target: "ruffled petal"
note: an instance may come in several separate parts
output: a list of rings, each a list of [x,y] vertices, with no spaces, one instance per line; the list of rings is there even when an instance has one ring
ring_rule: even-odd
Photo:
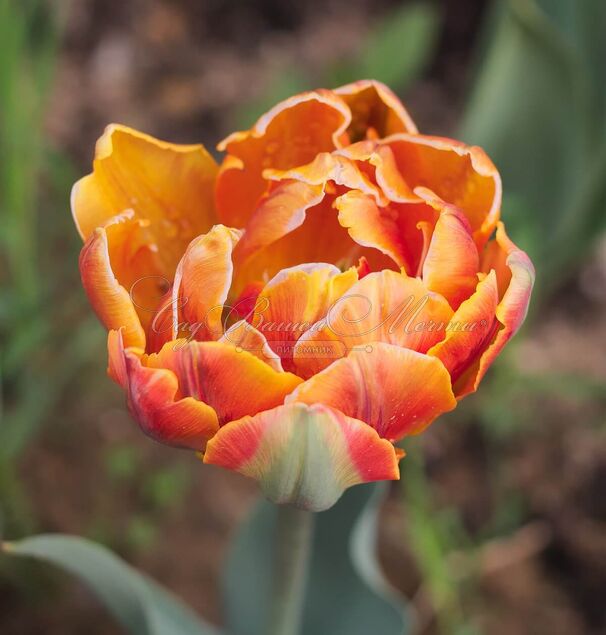
[[[270,168],[287,169],[311,162],[318,153],[333,150],[337,145],[339,137],[344,133],[350,122],[350,112],[343,100],[330,91],[316,90],[292,97],[280,103],[260,118],[250,130],[233,134],[218,145],[218,149],[229,153],[219,171],[216,190],[217,207],[220,220],[228,226],[243,227],[256,207],[259,199],[267,189],[267,181],[262,177],[263,170]]]
[[[350,352],[347,358],[336,361],[327,368],[302,384],[287,398],[286,402],[321,403],[341,411],[347,416],[365,421],[375,429],[380,437],[396,441],[407,435],[419,433],[439,415],[455,408],[456,402],[451,387],[450,377],[443,364],[436,359],[414,351],[383,343],[375,342],[362,351],[358,350]]]
[[[116,277],[112,260],[121,260],[124,266],[129,261],[127,256],[131,251],[140,227],[131,214],[124,214],[113,219],[103,227],[95,229],[81,250],[79,264],[83,286],[93,309],[102,323],[108,330],[123,328],[123,336],[127,346],[145,347],[146,339],[145,332],[129,291]],[[118,261],[115,266],[123,270]],[[114,254],[114,259],[110,258],[110,251]],[[126,271],[124,277],[131,278]],[[128,280],[123,281],[128,285]]]
[[[176,270],[172,293],[172,336],[177,339],[180,331],[187,331],[195,340],[219,339],[223,333],[222,312],[231,286],[233,270],[232,253],[243,232],[217,224],[206,234],[194,239],[188,247]]]
[[[326,314],[335,301],[343,295],[357,280],[357,273],[354,267],[342,273],[333,265],[320,263],[301,265],[283,270],[266,285],[259,295],[254,311],[248,318],[249,322],[263,333],[272,349],[281,357],[284,369],[293,370],[292,360],[295,342],[318,320]]]
[[[364,247],[376,249],[392,260],[398,267],[411,275],[415,275],[423,258],[424,250],[424,239],[420,224],[424,223],[431,228],[438,215],[431,206],[424,203],[394,204],[379,206],[374,199],[358,191],[352,190],[337,198],[335,204],[338,211],[339,223],[348,230],[352,240]]]
[[[162,368],[152,368],[144,366],[139,352],[132,348],[124,348],[120,333],[112,330],[109,335],[108,342],[110,364],[109,373],[126,390],[129,409],[133,416],[147,435],[164,444],[201,451],[205,448],[206,443],[219,429],[218,417],[212,407],[194,398],[180,395],[177,377],[173,371]]]
[[[352,113],[352,120],[347,132],[351,143],[369,137],[382,137],[401,132],[416,133],[418,129],[396,95],[384,84],[375,80],[361,80],[338,88],[333,91],[345,101]]]
[[[462,303],[452,317],[445,339],[434,346],[428,351],[429,355],[434,356],[440,359],[450,374],[453,385],[472,362],[476,360],[479,352],[483,350],[493,337],[498,325],[495,314],[499,299],[495,273],[491,271],[486,277],[477,284],[477,289],[473,295]]]
[[[337,219],[334,205],[336,189],[355,189],[365,193],[379,201],[385,200],[380,191],[352,161],[342,156],[321,152],[311,163],[286,170],[265,170],[264,175],[272,181],[271,189],[260,200],[246,227],[246,231],[235,253],[238,275],[235,286],[238,292],[243,285],[242,279],[250,280],[251,276],[266,280],[281,269],[304,262],[327,262],[338,263],[344,268],[350,265],[362,255],[363,249],[350,238]],[[375,266],[381,266],[385,263],[377,260],[378,253],[374,260]]]
[[[344,269],[355,263],[366,250],[354,242],[344,228],[340,225],[333,207],[334,196],[321,193],[316,199],[316,192],[322,188],[294,181],[284,181],[261,203],[234,254],[236,268],[233,291],[237,296],[252,281],[266,282],[283,269],[307,262],[330,262]],[[382,268],[382,263],[373,261],[373,265]]]
[[[504,259],[508,273],[499,268],[495,270],[499,288],[503,288],[506,283],[506,289],[496,309],[496,317],[499,323],[499,327],[494,337],[473,365],[461,377],[455,386],[455,392],[459,398],[477,390],[478,386],[488,369],[506,344],[517,332],[523,323],[527,313],[535,277],[535,270],[527,254],[518,248],[506,235],[503,224],[499,223],[497,228],[496,242],[501,253],[496,257],[496,263]]]
[[[287,180],[276,185],[268,195],[262,199],[247,225],[245,233],[236,251],[236,257],[238,261],[244,263],[252,255],[275,242],[303,225],[308,210],[322,203],[325,193],[322,185],[314,185],[294,180]]]
[[[203,461],[239,472],[258,481],[265,495],[271,500],[280,504],[288,503],[314,511],[321,511],[333,506],[346,488],[360,483],[381,480],[397,480],[399,476],[397,456],[392,444],[380,438],[369,425],[322,405],[290,404],[230,423],[222,429],[207,446]]]
[[[477,275],[480,265],[478,252],[473,239],[469,223],[466,218],[456,207],[446,204],[429,191],[416,189],[430,205],[440,212],[440,216],[435,226],[423,264],[423,280],[429,289],[441,294],[447,299],[454,310],[473,293],[477,284]]]
[[[431,136],[398,134],[379,142],[390,147],[393,154],[393,164],[383,162],[384,176],[389,169],[396,169],[400,176],[383,177],[394,182],[400,177],[405,181],[409,189],[414,191],[417,186],[426,187],[446,202],[459,208],[466,216],[469,221],[475,241],[479,248],[483,247],[493,231],[499,218],[502,192],[500,177],[496,168],[482,149],[475,146],[467,146],[454,140]],[[409,202],[411,198],[407,195],[404,202]]]
[[[492,233],[499,218],[502,188],[499,173],[481,148],[467,146],[454,140],[415,134],[396,134],[384,139],[363,141],[341,149],[338,153],[361,164],[366,163],[374,169],[374,178],[390,201],[397,203],[417,203],[423,200],[415,189],[421,187],[429,189],[446,202],[459,208],[466,216],[470,224],[476,245],[481,249]]]
[[[186,246],[197,235],[205,232],[215,223],[213,193],[218,166],[202,145],[178,145],[165,142],[123,126],[109,125],[97,143],[93,172],[77,182],[72,189],[71,206],[76,225],[83,239],[87,239],[96,228],[103,225],[112,217],[128,209],[132,209],[136,218],[144,219],[147,224],[147,242],[155,251],[156,270],[147,272],[151,274],[159,273],[171,277]]]
[[[308,377],[329,365],[332,361],[328,355],[319,356],[316,351],[331,350],[337,358],[354,348],[363,349],[374,342],[383,342],[396,345],[423,353],[444,338],[446,326],[454,313],[443,297],[428,290],[420,280],[395,272],[386,270],[376,273],[371,273],[355,284],[333,304],[325,317],[306,332],[300,339],[295,350],[294,360],[299,375]]]
[[[372,198],[357,190],[352,190],[341,196],[336,200],[335,204],[338,211],[338,218],[341,225],[347,229],[352,239],[361,245],[378,249],[393,260],[401,268],[410,271],[411,267],[408,261],[406,248],[400,235],[396,220],[388,208],[380,208]]]
[[[171,370],[178,379],[180,395],[192,397],[213,407],[217,414],[221,425],[249,414],[251,415],[283,403],[285,398],[302,380],[289,372],[279,372],[253,354],[231,344],[222,342],[188,342],[184,340],[176,340],[165,345],[159,353],[143,357],[143,363],[148,367]]]
[[[265,170],[264,175],[271,180],[280,181],[291,179],[313,186],[325,185],[330,181],[335,185],[358,190],[370,196],[374,197],[377,202],[383,202],[385,198],[380,190],[352,160],[341,154],[324,152],[317,155],[312,162],[286,170]]]

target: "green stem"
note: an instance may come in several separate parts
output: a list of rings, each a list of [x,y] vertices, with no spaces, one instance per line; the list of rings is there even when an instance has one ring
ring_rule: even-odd
[[[279,505],[276,528],[272,602],[268,635],[299,635],[302,618],[314,520],[314,514],[288,505]]]

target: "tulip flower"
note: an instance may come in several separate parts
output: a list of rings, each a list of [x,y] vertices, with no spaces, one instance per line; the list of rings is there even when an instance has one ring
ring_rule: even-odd
[[[81,279],[92,306],[108,332],[109,374],[126,392],[129,409],[145,433],[160,442],[198,451],[206,463],[222,466],[256,479],[269,499],[317,511],[330,507],[349,486],[369,481],[397,479],[402,451],[394,444],[422,430],[478,387],[487,370],[526,317],[535,270],[526,254],[513,244],[500,221],[501,183],[497,170],[482,149],[444,138],[420,135],[406,110],[388,88],[375,81],[363,81],[333,90],[315,90],[286,99],[260,118],[250,130],[234,133],[217,146],[226,153],[220,167],[201,145],[171,145],[122,126],[109,126],[97,144],[93,172],[74,185],[72,211],[84,244],[80,258]]]

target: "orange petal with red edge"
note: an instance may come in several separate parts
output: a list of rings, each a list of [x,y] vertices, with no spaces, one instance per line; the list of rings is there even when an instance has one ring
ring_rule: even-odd
[[[452,317],[445,339],[434,346],[428,351],[429,355],[434,356],[441,360],[451,376],[453,385],[470,364],[474,362],[479,354],[491,340],[495,333],[496,321],[495,313],[498,302],[498,291],[495,274],[492,270],[485,278],[478,283],[475,293],[461,304]]]
[[[449,374],[441,362],[436,359],[414,351],[384,343],[376,342],[369,345],[368,350],[350,352],[347,358],[336,361],[331,365],[302,384],[287,398],[286,402],[321,403],[341,411],[348,416],[365,421],[376,430],[380,437],[396,441],[407,435],[419,433],[438,416],[456,407]]]
[[[162,368],[149,368],[142,364],[143,357],[133,348],[124,349],[120,332],[111,331],[108,340],[108,345],[110,356],[110,375],[124,387],[127,393],[128,405],[133,416],[147,435],[162,443],[178,447],[188,448],[201,451],[205,448],[206,443],[219,429],[217,415],[210,406],[189,396],[183,397],[180,393],[177,377],[173,371]]]
[[[256,207],[258,200],[267,190],[267,182],[262,175],[264,169],[273,168],[282,170],[309,163],[318,153],[333,150],[350,122],[350,112],[344,102],[330,91],[317,90],[297,95],[281,102],[260,118],[249,131],[234,133],[218,145],[218,149],[229,153],[219,171],[216,190],[217,209],[222,222],[229,226],[243,227]]]
[[[477,390],[478,386],[488,369],[506,344],[517,332],[523,323],[527,313],[535,277],[535,270],[527,254],[518,248],[506,235],[504,225],[500,222],[497,228],[496,241],[502,253],[509,272],[506,277],[509,281],[505,291],[496,309],[496,317],[501,326],[493,339],[481,355],[478,360],[460,379],[455,386],[455,391],[459,398]],[[497,279],[505,272],[496,271]]]
[[[399,478],[398,461],[393,445],[378,436],[373,428],[338,411],[319,404],[311,406],[297,403],[279,407],[231,423],[222,428],[208,445],[204,458],[205,462],[239,472],[258,481],[265,495],[271,500],[280,504],[288,503],[314,511],[321,511],[333,506],[346,488],[361,483],[382,480],[395,480]]]
[[[302,380],[289,372],[279,372],[257,357],[228,343],[220,342],[203,342],[176,340],[165,345],[159,353],[146,356],[142,360],[147,367],[170,369],[179,380],[180,395],[192,397],[213,407],[217,414],[221,425],[248,414],[252,415],[260,411],[271,408],[282,403],[285,398]]]
[[[445,329],[454,312],[443,297],[428,290],[420,280],[393,271],[385,270],[377,273],[371,273],[355,284],[340,298],[334,302],[326,316],[301,337],[295,351],[295,364],[300,376],[308,377],[326,367],[332,360],[326,357],[319,357],[313,351],[334,346],[335,353],[339,352],[336,342],[345,352],[355,348],[363,349],[373,342],[386,342],[423,353],[445,337]]]
[[[108,339],[107,343],[108,351],[108,366],[107,371],[110,378],[116,383],[126,390],[128,383],[128,376],[126,367],[126,363],[124,355],[124,344],[121,329],[119,330],[110,330],[108,334]],[[143,353],[143,349],[135,349],[136,354],[140,355]]]
[[[303,262],[318,262],[327,261],[348,266],[358,257],[360,250],[341,227],[332,208],[334,196],[327,194],[339,185],[364,191],[378,200],[383,200],[380,191],[348,158],[321,152],[310,164],[287,170],[265,170],[265,176],[276,182],[261,200],[251,217],[242,240],[235,251],[239,274],[235,286],[238,292],[243,285],[242,278],[259,277],[270,277],[281,269]]]

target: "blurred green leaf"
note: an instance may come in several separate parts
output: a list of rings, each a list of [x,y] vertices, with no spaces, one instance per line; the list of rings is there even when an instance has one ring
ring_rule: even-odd
[[[105,468],[108,475],[112,480],[119,481],[125,481],[132,477],[138,470],[140,460],[138,448],[126,444],[108,448],[104,456]]]
[[[129,545],[135,549],[142,551],[146,549],[150,549],[156,541],[158,534],[158,529],[157,524],[151,519],[138,515],[129,519],[127,531],[127,541]]]
[[[24,375],[19,385],[20,394],[15,407],[9,412],[4,412],[0,424],[0,461],[14,458],[22,449],[35,431],[40,422],[59,401],[62,391],[66,389],[81,366],[81,360],[92,357],[92,351],[98,351],[103,340],[99,339],[100,331],[97,326],[97,318],[91,317],[79,325],[68,341],[58,362],[53,369],[54,374],[51,381],[46,373],[41,376]]]
[[[606,23],[606,4],[601,0],[574,2],[567,0],[508,0],[497,4],[496,14],[488,23],[484,43],[488,45],[464,120],[461,135],[466,141],[485,147],[502,174],[506,195],[503,211],[510,232],[530,253],[537,265],[539,284],[556,278],[574,257],[588,252],[588,247],[605,225],[604,207],[606,200],[603,184],[606,180],[606,113],[604,109],[606,85],[603,78],[606,42],[601,31]]]
[[[395,604],[393,595],[379,595],[379,588],[384,584],[377,579],[378,569],[370,564],[371,555],[361,560],[358,548],[369,549],[372,555],[376,546],[368,543],[372,536],[372,522],[366,516],[376,514],[378,500],[372,497],[377,488],[371,484],[349,488],[334,507],[317,515],[304,609],[302,635],[315,635],[327,633],[331,635],[367,635],[371,633],[402,635],[406,625],[403,606]],[[265,635],[271,596],[273,539],[277,515],[276,506],[262,499],[237,535],[228,560],[224,581],[224,594],[230,635]]]
[[[156,509],[160,509],[177,505],[183,497],[190,481],[190,472],[184,464],[176,464],[156,471],[145,480],[144,487],[144,493],[147,499]]]
[[[107,549],[95,543],[78,537],[63,535],[42,535],[15,542],[2,544],[5,554],[31,557],[55,564],[83,580],[103,602],[118,621],[129,631],[137,635],[218,635],[218,631],[209,625],[203,623],[182,603],[152,580],[128,565]]]
[[[375,26],[372,30],[351,70],[352,74],[351,81],[363,78],[376,79],[385,83],[395,90],[406,87],[418,78],[425,69],[435,51],[440,22],[440,14],[435,5],[428,2],[412,4],[405,4],[387,13]]]

